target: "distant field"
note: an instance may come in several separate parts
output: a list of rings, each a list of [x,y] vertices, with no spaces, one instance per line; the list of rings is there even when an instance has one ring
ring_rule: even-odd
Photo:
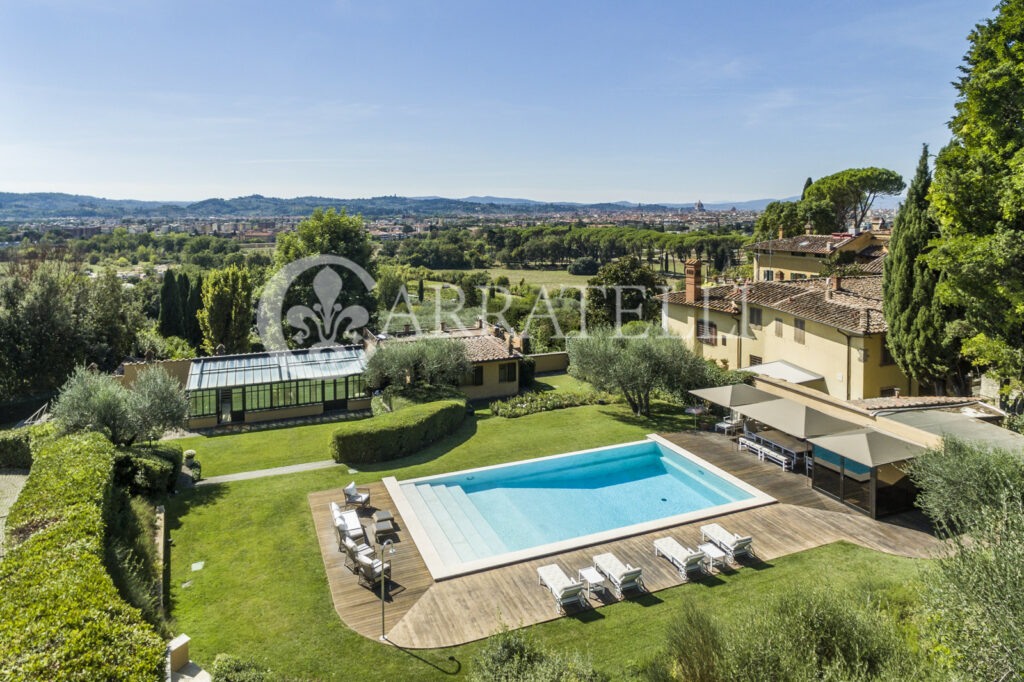
[[[590,276],[571,275],[564,269],[521,269],[489,268],[485,270],[493,278],[507,276],[512,284],[517,284],[521,279],[525,279],[526,283],[541,286],[555,287],[563,285],[585,285]]]

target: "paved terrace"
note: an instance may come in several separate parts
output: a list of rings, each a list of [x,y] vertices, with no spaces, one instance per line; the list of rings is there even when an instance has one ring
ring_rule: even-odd
[[[642,568],[649,593],[683,584],[678,572],[666,559],[653,557],[653,539],[670,535],[689,547],[699,543],[701,521],[436,582],[431,577],[401,518],[396,517],[399,531],[394,554],[385,558],[393,564],[393,577],[387,602],[387,631],[390,642],[406,648],[434,648],[461,644],[490,636],[502,623],[529,625],[559,618],[549,591],[538,585],[536,568],[556,562],[571,577],[580,568],[592,564],[592,557],[603,552],[613,552],[623,561]],[[811,489],[807,478],[737,450],[734,443],[719,434],[685,432],[661,435],[776,498],[778,503],[722,516],[714,519],[733,532],[754,536],[756,553],[763,561],[842,540],[887,553],[915,558],[933,557],[941,547],[918,514],[899,515],[877,522]],[[335,608],[345,625],[365,636],[376,638],[381,632],[379,593],[358,585],[356,576],[344,567],[344,555],[338,550],[328,506],[330,501],[345,499],[340,488],[308,495]],[[396,510],[382,482],[370,485],[372,507]],[[597,591],[589,601],[595,609],[606,605]],[[626,598],[657,599],[651,596],[632,596]]]

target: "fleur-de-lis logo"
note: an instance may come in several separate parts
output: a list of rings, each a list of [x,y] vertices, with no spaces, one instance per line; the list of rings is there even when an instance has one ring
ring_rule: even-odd
[[[268,282],[260,299],[257,312],[257,328],[265,349],[272,351],[288,351],[283,322],[298,330],[294,335],[294,341],[301,343],[313,338],[314,331],[318,340],[312,347],[321,348],[338,344],[340,335],[365,326],[369,321],[369,313],[363,306],[356,304],[345,306],[339,300],[345,286],[342,278],[334,268],[346,270],[355,276],[356,286],[360,283],[369,291],[375,288],[375,281],[361,266],[346,258],[334,255],[322,254],[296,260],[283,267]],[[319,268],[313,280],[313,288],[317,301],[311,306],[297,304],[284,313],[284,300],[288,290],[300,275],[315,268]]]
[[[313,279],[313,288],[318,300],[311,309],[304,305],[293,306],[287,311],[286,318],[288,324],[299,330],[294,339],[301,344],[311,337],[310,327],[305,320],[310,319],[320,339],[312,347],[321,347],[335,345],[338,332],[365,326],[369,320],[368,312],[361,306],[353,305],[343,308],[338,298],[343,288],[342,278],[331,267],[323,267]],[[342,330],[341,325],[346,320],[350,321]]]

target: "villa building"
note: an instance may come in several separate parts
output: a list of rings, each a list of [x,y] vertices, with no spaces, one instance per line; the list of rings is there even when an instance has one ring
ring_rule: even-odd
[[[872,229],[855,234],[843,232],[829,235],[808,234],[785,238],[780,234],[778,239],[753,243],[742,248],[751,252],[754,269],[754,280],[758,282],[797,280],[819,276],[830,258],[840,253],[845,262],[859,265],[862,271],[868,274],[881,274],[883,259],[887,252],[891,232],[884,229],[884,222],[876,218]]]
[[[916,395],[920,389],[896,366],[885,345],[886,323],[882,308],[881,276],[809,278],[786,281],[759,281],[746,285],[702,287],[698,260],[686,262],[684,290],[661,295],[664,329],[681,336],[699,355],[733,369],[742,369],[814,388],[846,401],[897,395]]]

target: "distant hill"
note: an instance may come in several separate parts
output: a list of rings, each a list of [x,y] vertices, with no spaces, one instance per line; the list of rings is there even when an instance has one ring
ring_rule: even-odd
[[[211,198],[196,202],[122,200],[58,193],[0,193],[0,220],[25,220],[70,217],[133,218],[181,218],[301,216],[311,214],[317,207],[343,209],[372,219],[407,215],[434,216],[521,214],[527,215],[611,213],[635,210],[639,207],[648,212],[667,212],[671,210],[693,210],[694,203],[666,204],[639,204],[625,201],[587,204],[568,202],[542,202],[526,199],[488,196],[473,196],[455,199],[434,196],[420,197],[385,196],[350,199],[309,196],[286,199],[253,195],[229,199]],[[771,199],[744,202],[704,204],[710,210],[726,210],[735,205],[739,210],[761,210]]]

